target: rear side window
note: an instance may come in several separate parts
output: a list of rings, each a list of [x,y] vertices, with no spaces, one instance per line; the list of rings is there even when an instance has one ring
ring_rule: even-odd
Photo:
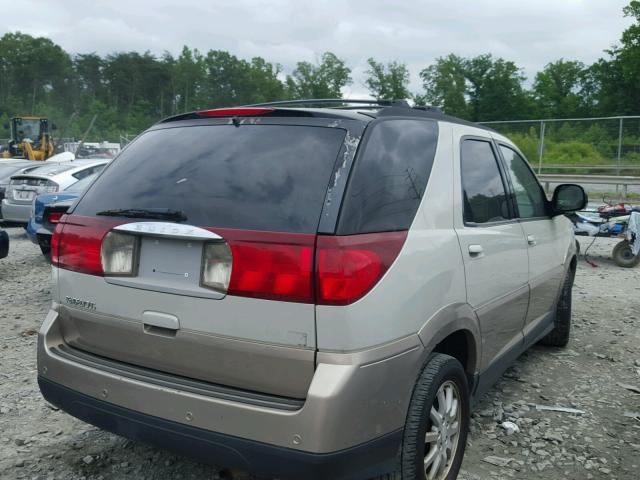
[[[311,233],[316,232],[330,177],[346,133],[343,129],[306,126],[264,125],[204,125],[198,126],[169,128],[147,132],[125,149],[92,186],[73,212],[78,214],[92,216],[104,210],[139,208],[165,208],[182,211],[187,217],[186,223],[203,226],[288,232]]]
[[[461,152],[461,169],[463,193],[464,222],[480,224],[505,220],[509,218],[507,198],[503,181],[498,166],[497,160],[492,147],[488,141],[466,139],[462,141]]]
[[[373,125],[368,138],[363,146],[364,149],[356,160],[345,195],[339,223],[338,234],[342,235],[388,231],[405,230],[409,228],[414,218],[427,184],[434,160],[438,136],[437,122],[416,120],[386,120]]]

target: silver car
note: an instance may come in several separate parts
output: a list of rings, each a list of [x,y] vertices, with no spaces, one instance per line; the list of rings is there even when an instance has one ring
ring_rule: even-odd
[[[201,111],[170,118],[144,132],[108,166],[57,226],[52,240],[53,304],[38,334],[38,383],[47,401],[98,427],[209,462],[276,478],[309,479],[369,478],[394,472],[404,479],[455,479],[464,453],[472,399],[480,397],[519,354],[538,341],[560,346],[569,341],[572,287],[577,255],[570,222],[561,213],[583,208],[587,197],[578,185],[560,185],[549,202],[521,152],[502,134],[428,109],[384,101],[374,109],[299,108],[284,104]]]
[[[11,178],[5,192],[5,196],[2,200],[2,215],[4,220],[23,224],[27,224],[31,215],[32,204],[37,196],[44,193],[52,193],[63,190],[83,178],[98,172],[107,164],[109,160],[77,160],[68,162],[45,162],[25,173],[14,174]]]

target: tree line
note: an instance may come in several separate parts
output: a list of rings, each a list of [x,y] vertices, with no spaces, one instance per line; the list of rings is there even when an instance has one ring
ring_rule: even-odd
[[[185,46],[177,57],[168,52],[158,56],[148,52],[118,52],[103,56],[93,53],[71,54],[47,38],[15,32],[0,37],[0,138],[9,137],[4,124],[10,116],[29,114],[47,115],[58,125],[57,135],[79,137],[93,116],[98,115],[91,138],[117,140],[121,133],[136,134],[163,117],[193,110],[287,99],[340,97],[344,88],[352,83],[351,70],[347,62],[332,52],[325,52],[315,62],[299,61],[292,72],[284,72],[281,66],[260,57],[242,59],[226,51],[214,50],[203,52]],[[603,52],[603,57],[591,65],[568,59],[555,60],[536,73],[528,88],[522,69],[514,62],[488,54],[470,57],[451,54],[438,58],[419,72],[423,88],[422,92],[410,92],[409,87],[410,71],[405,63],[398,61],[385,63],[369,57],[364,84],[376,99],[409,98],[418,103],[441,107],[446,113],[474,121],[605,116],[640,114],[640,1],[633,0],[622,11],[635,22],[623,32],[618,44]]]

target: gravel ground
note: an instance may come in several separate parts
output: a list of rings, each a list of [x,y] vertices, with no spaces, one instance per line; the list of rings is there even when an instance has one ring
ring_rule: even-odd
[[[476,407],[461,479],[468,480],[513,478],[531,480],[576,479],[640,479],[640,394],[631,390],[640,385],[640,268],[622,269],[614,265],[609,256],[615,240],[598,239],[589,252],[597,269],[580,260],[574,291],[574,326],[572,340],[567,349],[552,349],[537,346],[521,357]],[[36,382],[36,332],[49,306],[49,266],[20,228],[10,228],[11,255],[0,263],[0,479],[108,480],[112,479],[213,479],[226,477],[226,472],[97,430],[51,407],[41,398]],[[565,413],[538,409],[537,405],[571,407],[584,413]],[[519,432],[508,432],[502,425],[506,420],[515,423]]]

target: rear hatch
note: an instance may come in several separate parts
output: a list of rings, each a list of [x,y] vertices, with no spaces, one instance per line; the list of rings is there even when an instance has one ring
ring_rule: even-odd
[[[314,251],[319,222],[345,146],[346,130],[324,121],[299,125],[294,122],[217,119],[200,122],[180,122],[157,127],[143,134],[106,169],[57,228],[53,262],[58,264],[58,288],[62,331],[65,343],[72,348],[135,366],[225,386],[295,398],[304,398],[313,375],[316,346],[313,273]]]

